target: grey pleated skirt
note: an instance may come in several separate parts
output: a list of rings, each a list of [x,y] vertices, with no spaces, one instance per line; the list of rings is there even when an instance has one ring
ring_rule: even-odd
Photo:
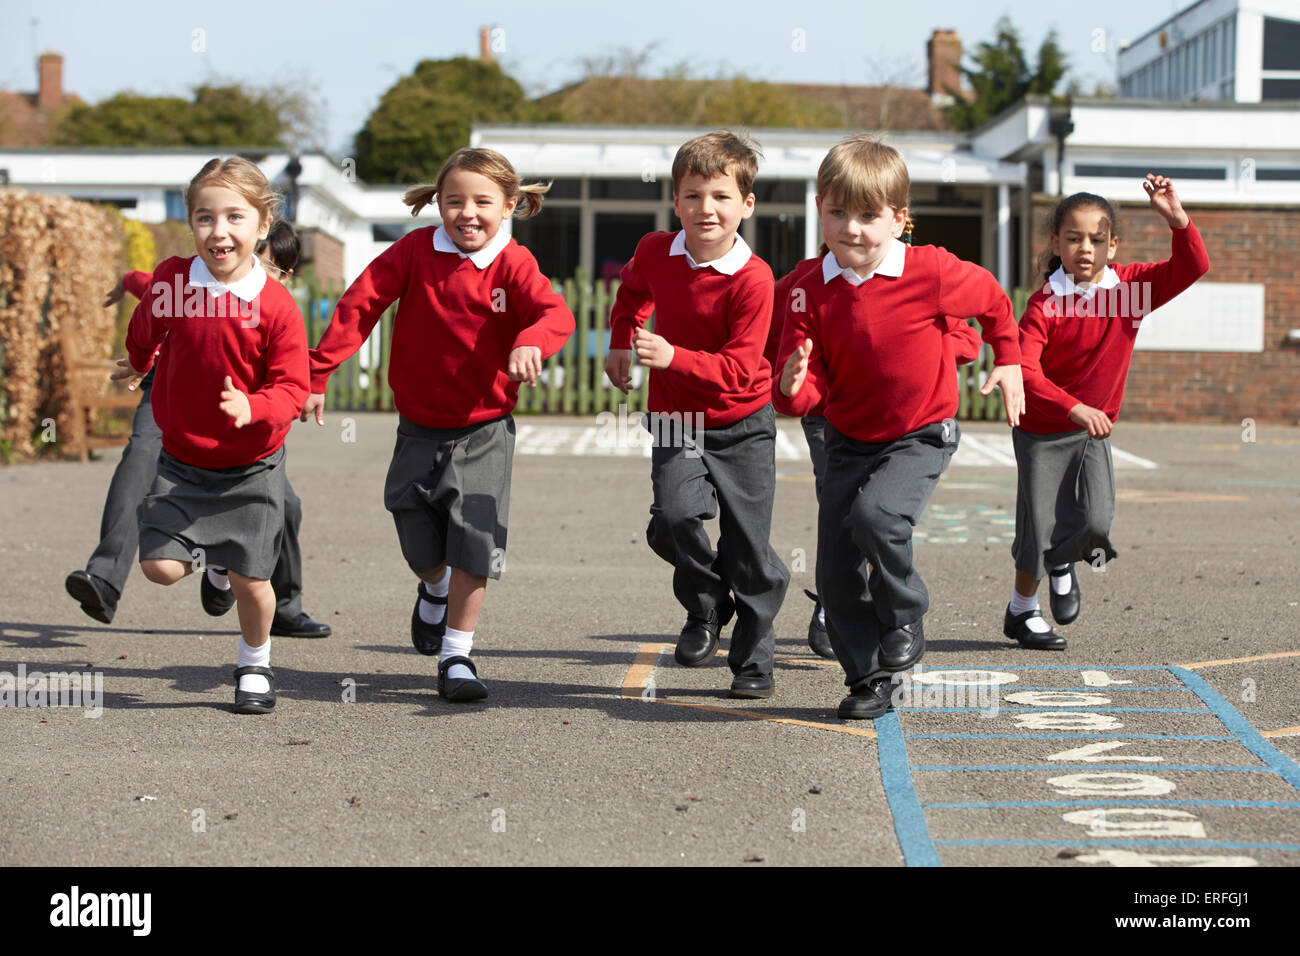
[[[1011,548],[1017,570],[1040,579],[1046,575],[1048,566],[1084,561],[1097,568],[1118,556],[1109,538],[1115,503],[1114,467],[1109,439],[1091,439],[1086,430],[1044,435],[1032,434],[1015,427],[1012,435],[1018,470],[1016,534]]]
[[[473,575],[499,579],[504,568],[515,429],[513,418],[509,416],[457,429],[429,429],[401,417],[384,493],[386,508],[392,513],[404,558],[415,573],[425,573],[444,563]]]
[[[269,579],[277,561],[284,526],[285,452],[284,447],[250,464],[215,471],[183,463],[163,450],[152,488],[139,507],[140,559],[174,559],[193,564],[197,569],[204,566],[221,567],[254,579]]]

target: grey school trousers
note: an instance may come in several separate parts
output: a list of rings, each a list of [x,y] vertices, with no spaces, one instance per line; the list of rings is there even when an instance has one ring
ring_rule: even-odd
[[[131,436],[111,480],[101,520],[100,542],[85,567],[87,572],[107,582],[120,596],[135,559],[139,541],[138,506],[152,487],[162,446],[162,434],[154,419],[151,402],[152,370],[140,384],[141,400],[133,419]],[[301,614],[302,566],[298,534],[302,516],[301,503],[286,478],[284,531],[278,560],[270,579],[276,598],[276,617],[292,621]]]
[[[654,438],[651,475],[654,497],[646,537],[653,551],[674,567],[673,594],[690,615],[705,617],[731,594],[736,603],[736,620],[727,661],[735,676],[766,677],[772,673],[775,638],[773,624],[789,584],[789,571],[769,542],[775,486],[775,412],[770,404],[726,426],[698,429],[652,416],[648,425]],[[704,526],[705,519],[719,518],[720,534],[716,552]]]
[[[826,473],[819,510],[817,572],[819,597],[825,609],[829,639],[851,688],[863,680],[886,675],[878,666],[877,655],[881,636],[890,630],[920,620],[928,609],[929,594],[913,564],[912,533],[961,436],[955,420],[946,418],[894,440],[877,443],[860,442],[841,433],[828,422],[826,426]]]

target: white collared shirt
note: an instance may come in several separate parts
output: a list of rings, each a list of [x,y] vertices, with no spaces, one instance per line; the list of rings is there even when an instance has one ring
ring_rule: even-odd
[[[267,275],[259,260],[254,257],[253,268],[244,277],[228,286],[217,280],[201,257],[196,255],[191,261],[188,276],[188,283],[193,286],[206,288],[213,296],[220,296],[228,292],[245,302],[252,303],[260,293],[267,280]]]
[[[822,262],[823,283],[828,283],[837,276],[841,276],[852,285],[859,286],[877,274],[899,278],[903,273],[906,255],[906,245],[897,238],[892,238],[885,255],[874,271],[865,276],[860,276],[853,268],[841,266],[833,252],[828,251]]]
[[[689,266],[693,269],[711,267],[720,273],[727,275],[733,275],[742,269],[752,256],[752,252],[741,236],[737,234],[733,245],[729,251],[719,258],[709,262],[697,263],[686,247],[685,233],[683,229],[675,235],[669,250],[670,256],[685,255]]]
[[[1098,289],[1112,289],[1120,283],[1117,273],[1107,265],[1101,278],[1096,283],[1075,283],[1073,276],[1066,273],[1062,265],[1049,277],[1043,292],[1057,296],[1080,295],[1086,300],[1094,296]]]
[[[481,249],[473,253],[464,253],[453,241],[443,225],[439,225],[434,232],[433,245],[436,252],[455,253],[462,258],[468,258],[478,270],[482,271],[488,267],[508,244],[511,236],[507,228],[499,228],[492,240]]]

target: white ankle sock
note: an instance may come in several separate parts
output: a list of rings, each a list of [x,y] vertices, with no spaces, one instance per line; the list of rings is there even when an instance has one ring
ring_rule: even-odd
[[[269,668],[271,640],[269,636],[264,644],[258,647],[250,647],[241,636],[237,654],[237,667],[257,666]],[[247,692],[263,694],[270,690],[269,680],[261,674],[246,674],[239,679],[238,689]]]
[[[1069,572],[1071,564],[1066,564],[1054,567],[1049,567],[1049,579],[1052,592],[1057,595],[1067,594],[1071,589],[1071,580]]]
[[[1030,611],[1037,611],[1039,607],[1037,593],[1028,597],[1023,596],[1013,588],[1012,598],[1008,608],[1014,617]],[[1027,619],[1025,623],[1029,630],[1034,633],[1047,633],[1051,627],[1038,615]]]
[[[440,661],[445,661],[451,658],[460,656],[469,658],[472,647],[474,631],[465,632],[448,627],[445,634],[440,655]],[[455,664],[447,672],[447,677],[454,679],[476,679],[474,674],[469,668],[462,664]]]
[[[223,569],[219,569],[209,566],[206,570],[207,577],[210,584],[217,589],[222,591],[229,590],[231,586],[227,572]]]
[[[419,612],[420,618],[425,624],[436,625],[442,621],[446,613],[447,604],[443,603],[435,603],[425,600],[422,595],[419,604]],[[425,582],[425,587],[429,593],[436,597],[447,597],[449,589],[451,570],[448,565],[442,578],[439,582],[432,584]]]

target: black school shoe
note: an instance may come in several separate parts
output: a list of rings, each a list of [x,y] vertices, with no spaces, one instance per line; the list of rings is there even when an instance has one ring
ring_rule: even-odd
[[[312,619],[304,612],[291,619],[274,615],[270,630],[271,636],[279,636],[299,638],[323,638],[331,636],[332,630],[329,625]]]
[[[222,616],[230,610],[236,602],[233,587],[225,590],[221,590],[210,583],[206,569],[201,574],[201,603],[205,612],[212,616]]]
[[[417,589],[417,600],[413,611],[411,625],[411,636],[412,644],[419,653],[428,656],[439,655],[447,624],[447,612],[445,608],[449,599],[445,596],[438,598],[429,591],[422,580]],[[431,603],[444,605],[444,611],[441,621],[436,624],[428,624],[420,618],[419,608],[421,598]]]
[[[1069,577],[1071,586],[1069,591],[1064,594],[1058,595],[1049,580],[1050,608],[1055,622],[1059,625],[1067,625],[1075,620],[1078,616],[1081,604],[1079,582],[1072,563],[1066,572],[1058,573],[1054,571],[1049,571],[1050,577]]]
[[[882,634],[878,653],[879,666],[883,670],[894,672],[907,670],[920,660],[926,650],[921,619],[906,625],[889,630]]]
[[[1045,633],[1036,633],[1028,627],[1027,622],[1033,618],[1042,619],[1040,611],[1036,609],[1013,616],[1009,604],[1004,617],[1004,636],[1016,641],[1024,648],[1038,650],[1066,650],[1067,642],[1064,637],[1050,630]]]
[[[438,694],[450,702],[469,702],[485,699],[488,695],[487,687],[477,678],[477,669],[469,657],[455,656],[439,663],[438,670]],[[473,679],[447,678],[447,671],[456,664],[464,664],[474,675]]]
[[[110,624],[115,614],[118,597],[113,588],[104,581],[84,571],[78,570],[69,574],[65,580],[65,588],[70,596],[79,602],[82,610],[91,618],[106,624]]]
[[[248,666],[235,669],[234,674],[236,686],[234,712],[241,714],[266,714],[274,708],[276,701],[274,677],[271,668]],[[238,689],[239,678],[248,674],[255,674],[265,676],[270,684],[270,690],[264,694],[242,691]]]
[[[733,599],[728,594],[717,608],[711,609],[707,618],[688,614],[687,622],[680,634],[675,651],[675,660],[680,666],[693,667],[704,666],[718,650],[720,630],[732,619],[735,608]]]
[[[818,595],[809,590],[805,589],[805,594],[816,603],[808,626],[807,638],[810,649],[820,657],[828,659],[835,659],[835,655],[830,643],[827,629],[821,618],[822,606]]]
[[[861,681],[839,705],[837,715],[842,720],[878,719],[892,708],[892,697],[893,681],[887,677],[878,677],[867,681]]]
[[[728,693],[728,698],[739,699],[765,699],[771,697],[774,692],[774,675],[769,675],[765,677],[735,677]]]

